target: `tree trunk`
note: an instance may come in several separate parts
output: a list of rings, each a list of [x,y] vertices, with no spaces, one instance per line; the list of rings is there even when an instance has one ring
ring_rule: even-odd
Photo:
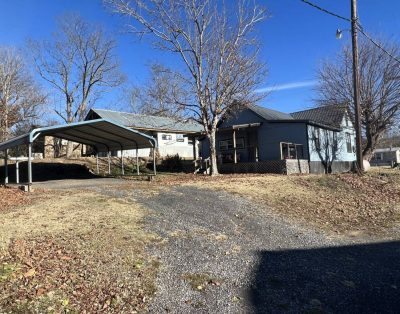
[[[370,133],[367,128],[366,135],[366,143],[363,150],[363,159],[366,160],[370,161],[373,155],[373,152],[375,149],[383,132],[384,131],[378,132],[377,131],[375,135],[371,135],[371,131]]]
[[[212,129],[210,133],[208,135],[210,143],[210,152],[211,172],[211,176],[214,176],[219,174],[218,170],[217,161],[216,139],[216,130],[214,129]]]
[[[66,154],[66,158],[68,159],[72,156],[73,148],[73,142],[69,141],[67,143]]]

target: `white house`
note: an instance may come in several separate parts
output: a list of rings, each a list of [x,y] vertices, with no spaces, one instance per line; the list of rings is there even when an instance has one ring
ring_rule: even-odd
[[[171,118],[165,117],[145,115],[123,112],[101,109],[91,109],[88,114],[85,120],[90,120],[102,118],[112,121],[116,123],[139,131],[152,136],[157,139],[158,145],[158,153],[161,158],[178,154],[181,158],[188,159],[196,159],[199,153],[197,136],[203,129],[201,125],[192,121],[182,121]],[[150,149],[140,149],[138,152],[139,157],[146,157],[150,156]],[[124,151],[124,156],[129,157],[136,157],[136,150]],[[116,156],[121,156],[121,151],[112,153]]]

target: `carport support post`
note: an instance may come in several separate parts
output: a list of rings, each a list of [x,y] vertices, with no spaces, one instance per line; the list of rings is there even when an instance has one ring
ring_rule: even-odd
[[[99,174],[99,159],[98,152],[96,152],[96,170],[98,176]]]
[[[139,160],[138,152],[138,148],[136,148],[136,166],[137,174],[139,177],[140,173]]]
[[[32,179],[32,143],[29,143],[28,146],[28,189],[29,193],[31,191]]]
[[[110,152],[109,150],[107,154],[108,156],[108,174],[111,175],[111,161],[110,156]]]
[[[6,149],[5,152],[4,163],[5,175],[4,184],[7,185],[8,183],[8,149]]]
[[[154,146],[153,151],[153,163],[154,175],[156,175],[156,146]]]
[[[124,158],[123,153],[124,155],[124,150],[121,150],[121,172],[123,176],[124,174]]]

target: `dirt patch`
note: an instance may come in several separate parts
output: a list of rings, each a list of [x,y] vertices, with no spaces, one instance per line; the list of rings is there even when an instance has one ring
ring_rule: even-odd
[[[6,312],[35,313],[51,312],[128,313],[144,310],[155,291],[154,280],[159,263],[145,253],[145,245],[158,240],[154,235],[142,231],[142,220],[147,211],[134,204],[118,199],[109,198],[90,192],[53,192],[39,205],[32,205],[3,214],[4,223],[0,231],[1,248],[0,255],[0,289],[2,293],[0,308]]]
[[[205,188],[218,189],[245,196],[266,205],[274,211],[286,217],[308,224],[312,224],[327,231],[341,234],[360,235],[358,234],[382,235],[392,231],[396,227],[400,225],[400,172],[396,170],[380,169],[375,170],[361,177],[353,174],[292,176],[270,175],[238,175],[220,176],[216,178],[201,178],[191,181],[189,177],[169,179],[166,184],[192,184]]]

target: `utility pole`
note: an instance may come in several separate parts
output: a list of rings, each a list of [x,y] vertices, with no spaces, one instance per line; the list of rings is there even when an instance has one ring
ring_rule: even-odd
[[[356,141],[355,145],[356,149],[356,154],[358,170],[362,173],[364,169],[363,165],[362,148],[361,126],[360,117],[360,89],[358,57],[358,53],[357,30],[358,26],[357,5],[356,0],[351,0],[351,24],[352,42],[353,64],[353,77],[354,95],[355,123]]]

